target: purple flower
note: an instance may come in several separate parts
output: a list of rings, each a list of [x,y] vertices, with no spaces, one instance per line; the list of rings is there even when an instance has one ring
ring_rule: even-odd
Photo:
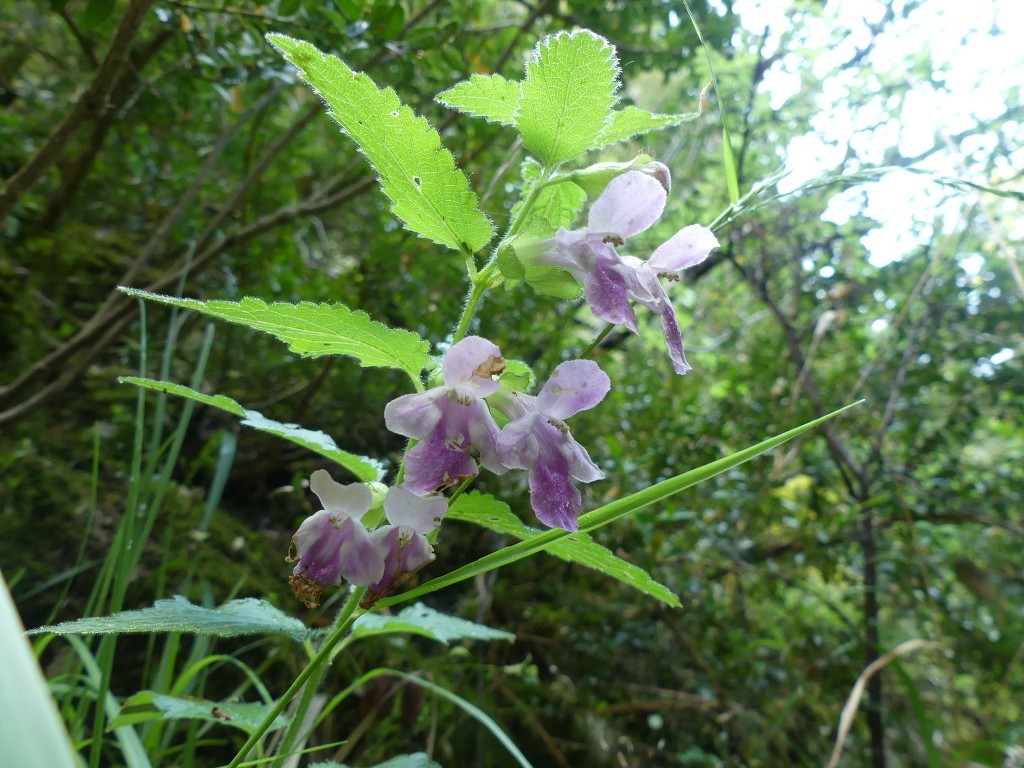
[[[629,293],[631,297],[661,316],[666,346],[675,371],[681,375],[692,369],[685,359],[680,332],[670,300],[658,278],[678,281],[680,272],[703,261],[719,243],[710,229],[699,225],[690,225],[678,231],[674,236],[657,248],[648,261],[644,262],[634,257],[625,256],[622,261],[634,271],[636,283],[631,286]]]
[[[393,432],[420,440],[405,456],[404,485],[417,495],[424,495],[456,485],[464,478],[477,475],[478,470],[470,449],[478,451],[482,465],[499,475],[507,471],[497,457],[495,446],[498,428],[483,398],[495,392],[500,386],[492,377],[504,371],[504,361],[497,346],[482,337],[470,336],[453,345],[448,351],[442,364],[443,385],[424,392],[402,396],[388,403],[385,409],[386,427]]]
[[[595,315],[610,323],[623,325],[636,332],[636,318],[629,301],[629,288],[635,281],[633,270],[622,261],[614,248],[624,244],[627,238],[646,230],[659,218],[664,208],[667,195],[665,188],[660,181],[640,171],[629,171],[612,180],[590,208],[587,228],[575,230],[559,229],[543,253],[535,258],[536,263],[565,268],[583,285],[585,297]]]
[[[437,528],[447,511],[447,500],[442,496],[420,497],[403,486],[396,486],[389,489],[384,501],[384,509],[390,524],[375,530],[371,535],[383,556],[384,570],[380,579],[370,586],[369,594],[360,604],[366,609],[383,596],[394,590],[411,575],[435,559],[434,553],[426,535]]]
[[[368,532],[361,520],[372,504],[371,490],[364,484],[340,485],[324,470],[318,470],[311,475],[310,486],[324,508],[305,520],[292,538],[292,548],[296,554],[289,556],[289,561],[297,563],[289,580],[294,594],[311,608],[317,606],[322,591],[327,587],[340,585],[342,578],[355,585],[368,586],[380,580],[385,570],[385,564],[379,548]]]
[[[562,363],[555,370],[537,397],[520,396],[515,399],[526,413],[505,426],[498,437],[497,450],[501,460],[507,467],[529,470],[531,505],[540,521],[549,526],[572,531],[578,530],[578,518],[582,510],[581,494],[572,481],[591,482],[605,477],[585,449],[574,440],[564,419],[598,404],[610,389],[610,379],[592,360],[575,360]]]

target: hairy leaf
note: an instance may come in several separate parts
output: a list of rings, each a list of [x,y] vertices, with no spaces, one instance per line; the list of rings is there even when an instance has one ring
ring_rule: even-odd
[[[324,54],[311,44],[278,34],[271,34],[266,37],[299,71],[300,75],[328,105],[331,116],[358,146],[377,172],[382,189],[392,202],[392,210],[411,231],[455,250],[471,253],[481,249],[495,233],[492,224],[480,210],[467,178],[456,166],[452,154],[443,147],[438,132],[402,102],[391,88],[381,90],[366,74],[354,72],[337,57]]]
[[[500,640],[513,641],[516,637],[509,633],[438,612],[419,603],[404,609],[396,616],[387,616],[379,614],[364,614],[355,622],[352,632],[355,637],[395,633],[409,633],[418,634],[445,644],[457,640],[465,639],[480,640]]]
[[[373,320],[364,312],[350,309],[340,304],[317,304],[309,302],[268,304],[256,298],[245,298],[238,302],[222,301],[203,301],[166,296],[130,288],[121,288],[125,293],[153,301],[188,309],[269,333],[286,343],[291,350],[308,357],[343,355],[356,359],[362,367],[382,367],[403,370],[418,384],[420,372],[429,364],[429,343],[411,331],[391,328]]]
[[[597,149],[638,136],[676,126],[694,120],[699,116],[699,112],[683,114],[655,114],[633,106],[629,106],[612,113],[606,124],[589,148]]]
[[[285,635],[300,642],[306,639],[309,631],[299,619],[289,616],[264,600],[253,598],[236,599],[217,608],[208,608],[192,604],[183,596],[177,595],[171,598],[159,600],[151,607],[139,610],[124,611],[106,616],[85,618],[32,629],[29,634],[53,633],[58,635],[73,634],[87,635],[162,632],[180,632],[221,637],[233,637],[252,634]]]
[[[517,127],[527,148],[547,166],[554,166],[574,158],[587,150],[604,128],[609,113],[616,101],[615,93],[618,87],[618,63],[614,48],[603,38],[587,30],[579,30],[571,33],[561,33],[541,40],[528,62],[518,110],[515,117]]]
[[[188,719],[223,724],[251,733],[256,730],[274,705],[270,703],[220,702],[201,698],[168,695],[146,690],[138,692],[126,699],[117,716],[110,721],[108,730],[127,725],[132,725],[153,720],[167,720]],[[280,714],[267,730],[275,730],[288,726],[289,718]]]
[[[497,74],[490,75],[474,74],[469,80],[461,82],[436,96],[435,100],[447,107],[475,117],[480,117],[491,122],[509,126],[515,126],[515,115],[521,95],[521,85],[519,81],[510,81]]]

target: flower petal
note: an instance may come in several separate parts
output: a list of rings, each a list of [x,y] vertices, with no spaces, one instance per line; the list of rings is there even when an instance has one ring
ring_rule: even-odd
[[[445,384],[478,397],[485,397],[497,390],[500,385],[492,377],[501,373],[504,369],[504,362],[499,349],[495,344],[479,336],[468,336],[452,346],[445,355],[442,368]]]
[[[425,495],[457,485],[461,480],[478,474],[476,463],[467,451],[446,438],[442,430],[435,430],[425,439],[409,450],[405,458],[405,468],[404,485],[413,492],[420,495]]]
[[[667,196],[666,190],[658,180],[638,171],[630,171],[612,180],[591,207],[588,219],[588,228],[591,234],[608,234],[616,236],[622,240],[646,230],[660,217],[664,209]]]
[[[384,508],[389,522],[394,525],[407,527],[419,534],[425,534],[437,528],[447,511],[447,500],[441,496],[422,497],[415,494],[403,486],[396,486],[389,489],[384,501]]]
[[[694,224],[681,229],[667,241],[658,247],[648,261],[648,265],[655,273],[664,272],[676,272],[696,265],[706,259],[712,249],[719,247],[720,243],[711,230],[706,227]]]
[[[586,299],[594,315],[612,324],[622,324],[636,333],[636,317],[629,302],[626,276],[627,268],[612,250],[606,246],[597,244],[608,252],[597,259],[592,270],[584,279],[584,290]]]
[[[369,594],[361,603],[362,607],[367,607],[384,595],[395,589],[413,573],[433,561],[436,557],[426,537],[405,526],[391,526],[378,528],[373,535],[378,547],[382,552],[384,565],[383,572],[376,582],[370,585]]]
[[[342,513],[358,521],[369,509],[372,503],[372,494],[369,488],[361,483],[343,485],[335,481],[326,470],[320,469],[311,474],[310,487],[318,497],[325,510],[332,513]]]
[[[551,457],[545,457],[536,463],[530,472],[529,483],[531,494],[531,505],[538,519],[547,526],[571,531],[578,531],[578,518],[582,510],[582,500],[581,493],[570,480],[567,461],[559,452]]]
[[[537,408],[541,413],[563,420],[581,411],[591,408],[597,404],[607,395],[611,385],[609,378],[593,360],[571,360],[559,364],[554,370],[537,398]]]
[[[502,464],[511,469],[531,469],[536,462],[539,456],[539,443],[533,432],[536,421],[544,417],[536,413],[531,413],[508,424],[501,430],[497,440],[497,453]]]
[[[384,415],[387,429],[394,433],[417,439],[424,438],[434,429],[441,417],[441,411],[437,402],[447,397],[450,391],[449,387],[438,387],[425,392],[405,395],[392,400],[385,406]]]
[[[342,577],[354,584],[367,586],[380,578],[384,568],[382,556],[363,525],[344,514],[321,510],[308,518],[302,523],[293,538],[293,544],[298,562],[294,569],[293,574],[315,582],[321,587],[339,585]]]
[[[682,375],[693,369],[686,360],[682,344],[680,330],[671,303],[666,299],[661,308],[661,316],[666,346],[674,369],[677,374]]]

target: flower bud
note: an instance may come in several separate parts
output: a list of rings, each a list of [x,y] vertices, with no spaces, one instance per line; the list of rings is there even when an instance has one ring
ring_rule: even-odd
[[[568,174],[569,180],[581,187],[591,197],[597,197],[613,179],[629,171],[638,171],[654,178],[659,182],[668,194],[671,188],[670,170],[664,164],[656,161],[646,154],[640,154],[630,163],[621,163],[605,162],[595,164],[583,169],[579,169]]]

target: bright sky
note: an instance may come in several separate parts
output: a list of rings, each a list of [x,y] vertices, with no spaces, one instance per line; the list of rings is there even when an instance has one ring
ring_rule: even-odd
[[[902,155],[920,155],[949,136],[1001,115],[1012,93],[1019,97],[1024,80],[1024,48],[1019,35],[1024,26],[1024,0],[926,0],[904,20],[891,21],[864,62],[884,81],[904,81],[911,86],[897,119],[885,120],[885,105],[878,102],[851,109],[846,97],[864,86],[859,68],[828,76],[839,65],[847,61],[870,40],[869,24],[882,19],[885,5],[881,0],[829,1],[824,19],[817,19],[804,28],[793,30],[784,15],[792,0],[737,0],[734,7],[746,29],[759,36],[768,27],[767,56],[779,50],[785,33],[791,33],[785,49],[793,50],[769,71],[765,84],[776,109],[802,88],[800,68],[809,58],[805,49],[816,50],[811,75],[828,78],[819,101],[820,113],[813,121],[814,131],[790,143],[785,160],[790,173],[780,186],[786,190],[831,172],[843,158],[849,144],[864,167],[879,164],[884,150],[897,142]],[[918,175],[898,171],[874,183],[861,185],[833,198],[824,217],[839,224],[863,212],[880,223],[864,240],[872,261],[877,267],[903,256],[931,238],[937,215],[945,232],[957,228],[964,199]],[[1024,170],[1024,129],[1018,124],[1007,126],[1015,151],[996,159],[994,172],[983,170],[995,144],[994,136],[979,136],[966,148],[974,158],[939,151],[920,163],[922,168],[988,185],[1019,177]],[[930,84],[919,63],[930,60],[933,68],[945,74]],[[985,266],[980,256],[961,265],[974,274]],[[1017,242],[1024,240],[1024,231],[1010,233]],[[1005,202],[991,197],[987,204],[1001,206]]]

